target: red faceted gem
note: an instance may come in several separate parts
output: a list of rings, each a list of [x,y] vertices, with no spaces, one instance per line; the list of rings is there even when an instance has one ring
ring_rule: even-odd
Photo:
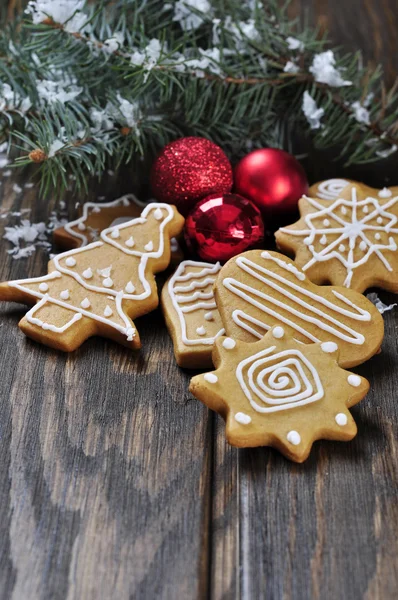
[[[252,248],[261,247],[264,240],[264,226],[259,209],[250,201],[236,194],[228,193],[224,194],[211,194],[199,202],[187,217],[185,225],[185,239],[189,250],[203,260],[211,262],[225,262],[232,257]]]

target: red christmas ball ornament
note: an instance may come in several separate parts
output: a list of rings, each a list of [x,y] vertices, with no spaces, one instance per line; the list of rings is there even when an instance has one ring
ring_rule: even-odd
[[[264,219],[274,225],[291,222],[292,214],[296,212],[299,199],[308,192],[308,183],[304,169],[293,155],[281,150],[272,148],[254,150],[243,158],[237,165],[235,169],[235,191],[250,199],[261,211]]]
[[[199,137],[185,137],[170,143],[165,146],[154,163],[151,174],[151,186],[154,197],[159,201],[174,204],[184,216],[191,210],[198,200],[212,193],[225,193],[231,191],[233,180],[233,174],[231,164],[222,149],[214,143],[207,139]]]
[[[225,194],[212,194],[197,203],[186,219],[184,233],[188,249],[203,260],[213,262],[225,262],[234,256],[252,248],[261,246],[264,238],[264,226],[259,209],[250,201],[236,194],[227,193]]]

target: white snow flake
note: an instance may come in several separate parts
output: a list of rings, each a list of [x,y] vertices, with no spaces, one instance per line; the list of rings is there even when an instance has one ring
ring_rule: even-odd
[[[324,109],[317,106],[316,102],[309,93],[308,91],[305,91],[303,95],[302,109],[311,129],[318,129],[322,126],[320,120],[324,114]]]
[[[304,43],[301,41],[293,37],[289,36],[285,39],[288,45],[288,49],[291,50],[297,50],[301,52],[304,50]]]
[[[360,123],[362,123],[368,125],[370,124],[370,114],[368,110],[358,101],[352,103],[351,106],[353,113],[354,118]]]
[[[196,30],[204,22],[204,18],[199,13],[203,13],[204,16],[211,12],[211,4],[206,0],[178,0],[174,6],[174,15],[173,20],[179,23],[181,27],[184,31]]]
[[[315,80],[320,83],[324,83],[332,87],[352,86],[352,82],[342,78],[340,70],[335,67],[336,61],[332,50],[328,50],[314,56],[312,64],[309,70],[313,75]]]

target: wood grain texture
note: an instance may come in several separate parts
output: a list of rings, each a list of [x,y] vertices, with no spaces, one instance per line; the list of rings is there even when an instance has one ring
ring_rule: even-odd
[[[398,589],[397,412],[398,309],[385,315],[386,335],[382,353],[356,370],[370,380],[372,388],[367,398],[353,410],[359,433],[352,443],[317,442],[308,461],[302,465],[291,464],[271,449],[238,450],[225,444],[223,422],[188,394],[189,374],[175,366],[171,343],[158,310],[137,321],[144,347],[138,355],[96,337],[68,356],[28,341],[16,326],[25,309],[2,303],[0,313],[0,600],[216,599],[275,600],[341,599],[394,600]],[[396,70],[398,9],[395,0],[338,0],[301,0],[295,7],[328,26],[335,42],[363,49],[370,60],[381,60]],[[305,161],[311,182],[334,175],[358,178],[374,186],[397,182],[396,161],[348,170],[316,153]],[[31,221],[47,220],[55,201],[39,200],[34,188],[16,196],[11,179],[0,176],[1,209],[32,208]],[[0,281],[44,274],[48,256],[43,248],[27,260],[14,261],[7,253],[8,242],[0,241]],[[109,200],[130,189],[127,182],[110,180],[102,192]],[[14,219],[10,216],[0,220],[0,237]],[[386,303],[394,301],[393,295],[379,294]],[[72,210],[77,198],[66,198]]]

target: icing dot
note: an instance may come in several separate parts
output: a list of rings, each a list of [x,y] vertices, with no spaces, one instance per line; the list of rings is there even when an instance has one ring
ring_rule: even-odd
[[[240,412],[237,412],[234,417],[235,419],[238,423],[246,425],[250,423],[252,420],[250,416],[244,413]]]
[[[91,269],[92,268],[86,268],[88,269],[84,270],[82,274],[85,279],[89,279],[93,277],[93,273]]]
[[[324,342],[321,344],[321,348],[323,352],[327,353],[331,353],[335,352],[338,348],[337,344],[333,342]]]
[[[112,309],[107,305],[104,310],[104,316],[106,317],[110,317],[113,313]]]
[[[155,219],[159,221],[160,220],[163,218],[162,210],[159,208],[158,208],[154,211],[154,215]]]
[[[135,336],[135,329],[131,327],[128,327],[126,330],[127,341],[132,341]]]
[[[387,198],[392,196],[392,191],[385,187],[377,193],[380,198]]]
[[[339,413],[335,415],[335,420],[338,425],[342,426],[346,425],[348,421],[347,416],[343,413]]]
[[[359,387],[361,384],[361,379],[358,375],[352,374],[350,374],[347,379],[348,382],[351,386],[355,387]]]
[[[381,237],[380,233],[376,233],[375,235],[375,239],[378,240],[382,239],[381,238]]]
[[[326,227],[330,225],[330,221],[328,219],[324,219],[323,221],[323,225]]]
[[[129,281],[125,287],[126,292],[130,294],[134,292],[135,291],[135,287],[131,281]]]
[[[382,217],[378,217],[377,219],[377,223],[382,224],[383,222],[383,221]]]
[[[341,206],[341,212],[344,216],[345,215],[347,214],[347,210],[345,206]]]
[[[362,240],[359,245],[360,250],[365,251],[367,247],[366,241]]]
[[[214,320],[214,316],[212,311],[205,313],[204,317],[206,321],[212,321]]]
[[[305,245],[309,245],[311,242],[311,238],[309,237],[305,237],[307,238],[304,238],[303,242]]]
[[[345,246],[342,244],[340,244],[338,249],[339,249],[340,252],[344,252],[345,250]]]
[[[78,229],[81,231],[85,231],[86,229],[86,227],[84,223],[80,222],[78,225]]]
[[[324,245],[328,242],[327,241],[326,235],[322,235],[322,237],[320,238],[320,242],[323,246]]]
[[[222,344],[225,349],[230,350],[235,348],[236,344],[235,340],[234,340],[231,338],[227,337],[223,342]]]
[[[272,333],[273,337],[279,339],[279,338],[283,338],[284,334],[285,333],[283,328],[279,326],[276,326],[272,331]]]
[[[216,383],[218,382],[218,378],[215,374],[211,373],[207,373],[205,374],[204,375],[204,379],[209,383]]]
[[[369,207],[366,205],[365,205],[362,210],[363,210],[364,213],[368,213],[369,211]]]
[[[133,247],[135,244],[133,237],[131,236],[130,238],[125,241],[125,245],[129,247]]]
[[[43,292],[47,292],[49,288],[48,284],[43,282],[44,283],[40,283],[39,288],[40,291]]]
[[[103,283],[104,287],[105,287],[109,288],[113,286],[113,280],[109,277],[108,277],[104,279]]]
[[[206,330],[204,326],[201,326],[197,328],[196,331],[197,334],[202,336],[206,334]]]
[[[151,241],[149,241],[144,247],[145,250],[149,252],[153,250],[153,242]]]
[[[111,233],[111,237],[114,239],[116,239],[120,237],[120,234],[118,229],[114,229]]]
[[[90,300],[89,302],[88,298],[85,298],[80,304],[82,308],[86,309],[90,307],[91,305]]]
[[[101,210],[101,208],[97,206],[94,206],[92,210],[93,213],[99,213]]]
[[[65,261],[66,266],[70,267],[74,267],[76,264],[76,260],[72,257],[67,257]]]
[[[66,300],[70,298],[69,290],[64,290],[60,292],[60,297],[61,299]]]
[[[301,437],[299,433],[297,431],[293,430],[287,434],[287,439],[291,444],[295,445],[299,445],[301,441]]]

